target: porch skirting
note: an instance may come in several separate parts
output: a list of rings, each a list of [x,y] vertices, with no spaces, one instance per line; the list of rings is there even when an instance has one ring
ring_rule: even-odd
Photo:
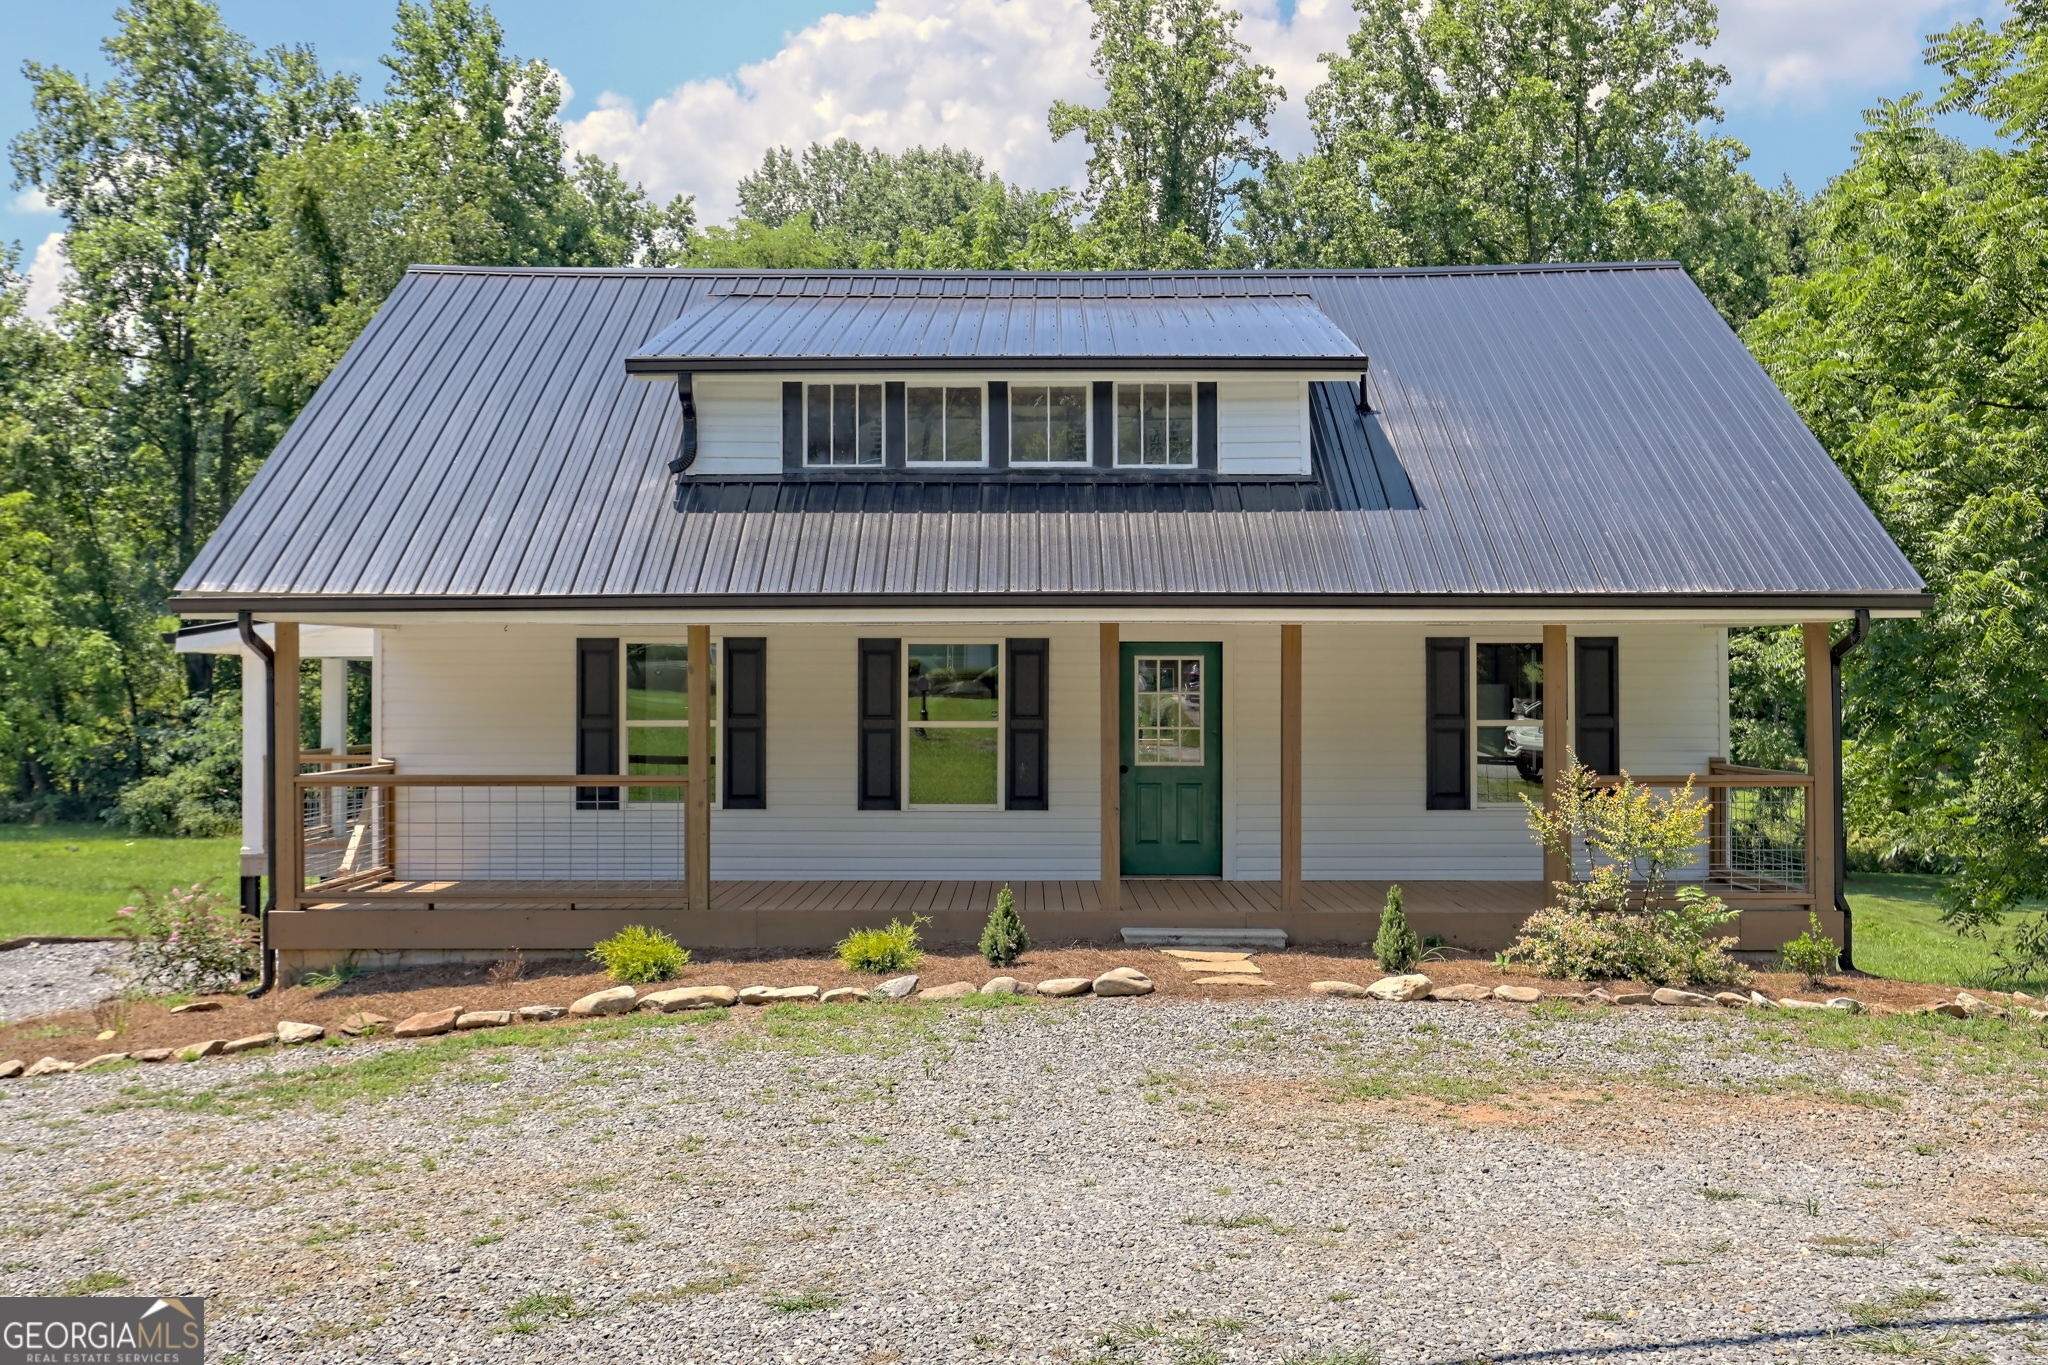
[[[661,882],[387,881],[351,888],[345,902],[272,913],[272,945],[292,953],[506,952],[545,953],[580,951],[628,923],[664,928],[689,947],[706,950],[813,949],[828,946],[852,929],[921,914],[931,920],[923,935],[930,945],[974,943],[1002,881],[821,881],[714,882],[709,912],[687,911],[681,885]],[[1369,947],[1390,883],[1383,881],[1310,881],[1303,884],[1302,909],[1283,911],[1279,882],[1193,879],[1125,879],[1120,909],[1104,911],[1094,881],[1010,881],[1033,938],[1042,943],[1076,940],[1113,941],[1125,927],[1251,927],[1283,929],[1293,944],[1332,943]],[[1538,881],[1403,881],[1405,911],[1418,934],[1439,936],[1452,946],[1487,952],[1507,945],[1524,919],[1544,904],[1545,885]],[[1746,904],[1739,928],[1742,948],[1774,948],[1804,927],[1804,906]]]

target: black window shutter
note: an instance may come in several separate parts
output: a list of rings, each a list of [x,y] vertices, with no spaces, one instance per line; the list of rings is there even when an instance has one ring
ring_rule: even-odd
[[[1575,682],[1574,749],[1578,761],[1597,773],[1611,776],[1621,772],[1618,720],[1618,639],[1614,637],[1578,637],[1575,641],[1574,678]]]
[[[906,385],[903,381],[887,381],[884,385],[883,455],[885,468],[900,469],[905,468],[906,454],[907,416]]]
[[[858,643],[857,707],[858,711],[858,808],[864,810],[893,810],[901,808],[901,706],[905,688],[900,640],[891,638],[861,638]]]
[[[1106,470],[1114,467],[1116,462],[1115,439],[1115,404],[1114,383],[1110,381],[1094,381],[1092,387],[1093,467]]]
[[[1218,390],[1215,382],[1199,382],[1196,386],[1196,465],[1200,470],[1213,472],[1218,469]]]
[[[1049,692],[1049,640],[1041,638],[1012,638],[1005,642],[1007,746],[1005,782],[1005,806],[1012,810],[1049,810],[1048,756]]]
[[[1002,469],[1009,467],[1009,446],[1010,426],[1008,406],[1008,383],[1004,381],[990,381],[987,386],[987,446],[989,468]]]
[[[722,641],[724,714],[718,766],[723,772],[725,809],[766,809],[765,741],[766,708],[765,639],[760,637],[728,638]]]
[[[803,466],[803,421],[804,385],[799,382],[784,382],[781,387],[782,393],[782,465],[785,472],[800,470]]]
[[[576,772],[580,774],[617,774],[620,770],[620,641],[615,638],[579,638],[576,643]],[[576,788],[576,805],[579,810],[618,810],[621,795],[617,788]]]
[[[1469,641],[1463,638],[1435,637],[1426,640],[1426,810],[1462,810],[1471,808],[1471,737],[1469,723]]]

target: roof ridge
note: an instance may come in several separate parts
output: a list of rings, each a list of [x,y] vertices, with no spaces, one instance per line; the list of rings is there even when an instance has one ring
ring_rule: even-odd
[[[514,276],[590,276],[757,279],[1033,280],[1131,279],[1154,280],[1245,280],[1595,273],[1683,271],[1682,263],[1672,260],[1569,262],[1304,269],[1249,269],[1065,271],[793,269],[767,268],[664,266],[649,267],[479,266],[422,263],[409,266],[406,273]]]

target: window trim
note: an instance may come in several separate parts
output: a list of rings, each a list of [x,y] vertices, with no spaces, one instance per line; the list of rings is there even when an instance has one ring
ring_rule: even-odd
[[[619,637],[618,693],[619,739],[621,768],[631,767],[630,733],[634,727],[647,728],[692,729],[694,720],[632,720],[629,716],[628,699],[630,672],[629,657],[631,648],[637,645],[676,645],[688,652],[688,637],[670,638],[649,635]],[[717,670],[723,658],[723,636],[714,634],[710,637],[712,711],[711,724],[714,743],[710,774],[712,783],[711,804],[713,809],[723,809],[723,789],[718,762],[724,721],[725,691]],[[624,787],[618,809],[652,808],[676,804],[671,802],[636,799],[631,795],[635,788]]]
[[[800,468],[807,472],[877,471],[888,468],[889,434],[887,380],[879,377],[872,379],[857,374],[842,378],[800,379],[799,411],[800,415],[799,446]],[[879,393],[879,459],[871,463],[856,460],[851,463],[813,463],[810,458],[811,448],[811,390],[820,387],[829,389],[840,386],[855,388],[856,455],[858,455],[858,389],[865,387],[875,387]]]
[[[1483,795],[1483,781],[1478,754],[1478,735],[1481,728],[1516,724],[1512,718],[1505,721],[1481,718],[1479,701],[1480,652],[1490,646],[1524,646],[1533,648],[1544,667],[1543,705],[1547,709],[1551,700],[1548,694],[1548,660],[1543,657],[1544,643],[1541,638],[1526,638],[1473,636],[1468,639],[1467,679],[1468,732],[1466,748],[1471,766],[1471,810],[1521,810],[1522,803],[1518,796],[1511,800],[1486,800]]]
[[[1201,470],[1201,382],[1194,379],[1152,379],[1113,380],[1111,391],[1111,411],[1109,423],[1112,446],[1111,468],[1121,470],[1195,472]],[[1190,437],[1189,460],[1185,463],[1169,463],[1151,465],[1124,459],[1118,408],[1121,391],[1128,386],[1141,390],[1141,410],[1140,421],[1142,433],[1142,388],[1153,384],[1162,384],[1170,388],[1178,383],[1189,390]]]
[[[990,409],[987,379],[956,383],[946,379],[912,378],[898,381],[904,383],[904,431],[903,468],[934,471],[988,469],[990,465]],[[978,461],[927,461],[910,459],[908,443],[910,424],[908,408],[909,393],[912,388],[937,388],[942,392],[941,409],[943,414],[945,392],[954,389],[974,389],[980,394],[980,452]],[[885,401],[884,418],[884,448],[886,465],[887,437],[887,406]],[[807,468],[863,468],[863,466],[807,466]]]
[[[1001,812],[1005,810],[1004,793],[1009,728],[1006,701],[1009,661],[1006,639],[995,637],[942,637],[902,635],[898,684],[902,709],[899,727],[899,746],[901,769],[900,811],[970,812]],[[908,688],[910,660],[914,651],[921,646],[983,646],[992,646],[996,652],[998,682],[995,715],[991,721],[914,721],[910,711]],[[912,728],[975,729],[994,729],[997,737],[995,760],[995,801],[991,804],[917,803],[910,798],[913,788],[910,744]]]
[[[1094,381],[1092,376],[1080,376],[1072,379],[1046,379],[1008,380],[1006,408],[1008,467],[1017,470],[1078,470],[1095,468],[1094,411]],[[1016,453],[1016,433],[1017,395],[1020,388],[1052,388],[1056,387],[1079,388],[1083,395],[1082,429],[1084,437],[1084,454],[1079,460],[1041,461],[1018,460]]]

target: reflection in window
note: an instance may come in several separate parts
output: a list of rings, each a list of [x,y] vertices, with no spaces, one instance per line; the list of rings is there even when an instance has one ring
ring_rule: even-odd
[[[999,647],[992,643],[974,644],[910,644],[906,650],[905,736],[909,805],[914,806],[998,806],[1001,727]]]
[[[1090,458],[1087,441],[1088,385],[1011,385],[1010,390],[1011,464],[1086,464]]]
[[[980,464],[984,458],[982,435],[982,389],[978,386],[912,386],[906,388],[906,461],[913,464],[935,463]]]
[[[1196,461],[1195,446],[1194,385],[1190,383],[1120,383],[1116,386],[1117,462],[1119,466],[1167,466],[1192,467]]]
[[[806,402],[805,464],[810,467],[875,466],[882,465],[883,385],[873,384],[808,384]]]
[[[679,643],[631,643],[625,644],[624,773],[687,776],[692,730],[688,692],[689,664],[687,645]],[[627,800],[632,803],[681,803],[685,798],[685,788],[678,786],[627,788]],[[716,765],[717,689],[717,646],[712,646],[711,703],[707,741],[712,746],[711,761]]]
[[[1206,762],[1203,712],[1202,657],[1140,657],[1134,660],[1134,763],[1151,766],[1198,766]]]
[[[1523,794],[1540,799],[1544,756],[1542,728],[1543,682],[1542,646],[1535,643],[1479,643],[1474,647],[1477,760],[1477,802],[1481,805],[1518,805]]]

